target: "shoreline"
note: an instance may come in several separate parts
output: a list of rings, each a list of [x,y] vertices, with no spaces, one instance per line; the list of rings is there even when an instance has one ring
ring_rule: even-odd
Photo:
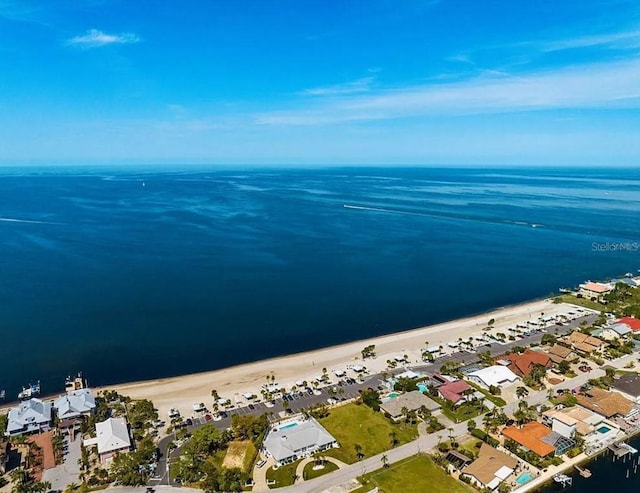
[[[517,489],[512,491],[512,493],[520,493],[535,492],[539,491],[548,484],[553,482],[553,476],[557,474],[564,473],[572,469],[575,471],[575,466],[580,466],[587,465],[595,461],[600,455],[605,454],[608,449],[604,447],[594,454],[586,456],[584,452],[558,466],[552,466],[554,471],[548,471],[544,473]],[[619,442],[628,442],[640,436],[640,428],[631,433]],[[569,474],[573,476],[576,474]]]
[[[566,304],[553,304],[551,299],[545,298],[520,303],[462,318],[436,324],[304,352],[281,356],[220,369],[191,374],[118,384],[95,388],[97,392],[108,388],[136,399],[146,398],[152,400],[161,417],[166,416],[170,408],[176,408],[185,416],[192,414],[192,403],[203,402],[208,406],[212,401],[211,390],[215,389],[220,396],[231,400],[232,404],[246,404],[242,396],[245,392],[254,392],[260,400],[259,388],[267,382],[267,377],[273,375],[280,386],[289,388],[300,380],[311,382],[315,377],[322,375],[324,367],[331,377],[334,369],[344,370],[346,365],[357,363],[366,367],[374,374],[387,368],[386,361],[397,355],[408,355],[408,365],[423,364],[421,353],[427,342],[431,345],[445,345],[460,338],[466,340],[473,334],[480,333],[490,319],[494,318],[493,331],[499,331],[542,312],[551,313]],[[376,358],[362,360],[361,352],[364,347],[372,344],[376,346]]]

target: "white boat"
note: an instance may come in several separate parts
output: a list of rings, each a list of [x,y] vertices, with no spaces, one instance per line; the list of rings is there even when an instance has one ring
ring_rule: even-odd
[[[39,395],[41,390],[40,385],[40,380],[35,384],[30,384],[26,387],[23,387],[21,392],[18,393],[18,399],[23,400],[27,400]]]
[[[82,377],[82,372],[78,372],[76,377],[67,376],[65,380],[65,391],[68,392],[83,389],[87,387],[87,381]]]
[[[6,396],[5,390],[0,390],[0,400],[4,400],[5,398],[5,394]]]

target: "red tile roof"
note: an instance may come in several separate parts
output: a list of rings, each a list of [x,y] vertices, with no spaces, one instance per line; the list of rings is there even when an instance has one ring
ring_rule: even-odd
[[[496,358],[499,360],[508,360],[512,363],[508,366],[512,371],[522,377],[530,374],[535,364],[547,367],[551,364],[550,358],[547,354],[527,349],[522,354],[512,353]]]
[[[505,428],[502,433],[505,437],[511,439],[535,453],[540,457],[544,457],[554,452],[556,448],[540,440],[544,437],[552,433],[551,429],[536,421],[533,421],[522,426],[522,428],[510,427]]]
[[[456,381],[450,382],[439,387],[438,390],[442,396],[444,398],[454,403],[458,402],[463,397],[462,393],[468,391],[472,389],[467,383],[462,380],[458,380]]]
[[[617,321],[617,323],[621,323],[625,324],[630,327],[633,331],[640,331],[640,319],[639,319],[632,317],[624,317]]]
[[[611,287],[605,285],[600,283],[597,283],[589,281],[589,282],[580,285],[580,288],[582,288],[588,291],[594,292],[597,293],[604,293],[610,291],[611,291]]]

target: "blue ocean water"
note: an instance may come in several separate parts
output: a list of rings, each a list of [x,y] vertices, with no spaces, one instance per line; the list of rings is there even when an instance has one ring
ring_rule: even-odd
[[[78,169],[0,170],[0,385],[11,398],[27,381],[41,379],[44,393],[58,391],[66,374],[82,369],[94,385],[202,371],[417,327],[547,295],[558,287],[574,285],[588,278],[603,278],[640,268],[639,251],[620,250],[640,241],[640,169],[512,169],[364,168],[297,170],[118,170]],[[604,245],[596,252],[593,242]]]

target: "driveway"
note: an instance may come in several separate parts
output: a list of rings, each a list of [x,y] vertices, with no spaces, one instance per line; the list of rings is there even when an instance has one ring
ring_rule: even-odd
[[[64,457],[64,462],[52,469],[45,470],[43,476],[43,480],[51,483],[53,490],[64,490],[66,486],[72,483],[80,484],[79,477],[80,469],[79,462],[81,455],[81,435],[77,433],[75,441],[69,443],[67,438],[65,442],[69,445]]]

